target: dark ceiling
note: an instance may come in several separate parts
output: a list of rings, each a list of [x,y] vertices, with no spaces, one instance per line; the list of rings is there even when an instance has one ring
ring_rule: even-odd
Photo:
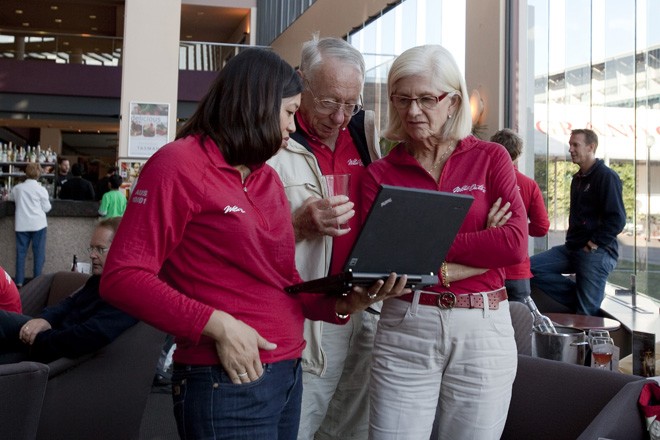
[[[12,31],[69,34],[73,35],[86,34],[94,36],[123,37],[124,0],[2,0],[0,11],[0,32],[9,35]],[[224,43],[237,43],[229,40],[250,13],[250,8],[233,8],[202,6],[183,4],[181,11],[180,40],[185,41]],[[62,126],[62,138],[64,154],[95,156],[99,155],[111,156],[117,152],[119,122],[115,128],[82,126],[71,129]],[[42,124],[38,120],[33,120],[34,125],[26,128],[23,124],[12,126],[10,121],[3,120],[7,125],[0,126],[0,140],[2,133],[12,132],[20,136],[37,133]],[[47,126],[53,121],[46,121],[42,126]]]

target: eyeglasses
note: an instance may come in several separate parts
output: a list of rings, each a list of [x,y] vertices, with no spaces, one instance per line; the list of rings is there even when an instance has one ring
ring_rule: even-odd
[[[313,96],[315,104],[315,108],[318,113],[325,115],[330,115],[335,113],[341,109],[346,116],[355,116],[362,108],[362,103],[351,104],[351,103],[342,104],[332,100],[326,99],[318,99],[307,82],[307,88]],[[360,102],[362,99],[360,95]]]
[[[435,108],[438,104],[441,101],[451,93],[453,94],[453,92],[446,92],[438,96],[434,96],[428,95],[415,98],[397,95],[391,95],[390,99],[394,107],[398,109],[407,109],[411,105],[413,101],[419,106],[430,110]]]
[[[108,247],[92,246],[91,246],[87,248],[88,253],[90,254],[93,252],[95,252],[99,255],[104,255],[109,249]]]

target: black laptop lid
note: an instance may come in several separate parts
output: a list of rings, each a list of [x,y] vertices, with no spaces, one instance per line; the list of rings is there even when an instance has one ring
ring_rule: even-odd
[[[473,201],[472,196],[412,188],[381,185],[379,192],[370,210],[361,232],[344,266],[344,270],[356,273],[391,273],[418,275],[436,274],[450,247]]]

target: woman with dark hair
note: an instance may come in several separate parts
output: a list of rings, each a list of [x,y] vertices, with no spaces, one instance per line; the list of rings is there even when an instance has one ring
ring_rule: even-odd
[[[302,87],[299,75],[277,55],[267,50],[249,49],[229,60],[191,118],[182,128],[175,141],[156,152],[143,167],[107,261],[100,292],[110,302],[176,337],[172,386],[175,416],[181,438],[296,439],[299,424],[302,386],[300,358],[304,345],[303,318],[344,324],[350,313],[365,309],[374,302],[404,292],[405,276],[397,283],[395,276],[368,289],[356,287],[343,297],[308,294],[287,295],[284,288],[301,280],[295,268],[293,230],[288,204],[280,179],[271,167],[263,163],[284,145],[295,128],[293,117],[299,106]]]

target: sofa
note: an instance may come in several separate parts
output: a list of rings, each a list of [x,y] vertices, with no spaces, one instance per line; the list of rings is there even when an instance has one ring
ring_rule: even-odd
[[[40,416],[48,377],[49,367],[41,363],[29,362],[18,362],[9,364],[0,365],[0,390],[2,390],[2,397],[0,401],[0,430],[2,438],[14,440],[32,440],[36,437],[38,423]]]
[[[65,439],[125,440],[138,439],[141,421],[151,388],[157,362],[165,337],[164,333],[142,322],[138,322],[110,344],[94,353],[74,359],[62,358],[49,363],[49,375],[36,438],[52,440]],[[72,272],[59,272],[41,275],[21,288],[20,292],[25,314],[37,315],[44,306],[55,303],[76,290],[84,284],[89,275]]]
[[[648,439],[644,420],[637,406],[637,402],[642,387],[648,380],[641,377],[522,355],[518,355],[518,366],[507,421],[501,438],[515,440],[525,439],[544,440],[596,440],[600,438],[616,440],[641,440]]]

